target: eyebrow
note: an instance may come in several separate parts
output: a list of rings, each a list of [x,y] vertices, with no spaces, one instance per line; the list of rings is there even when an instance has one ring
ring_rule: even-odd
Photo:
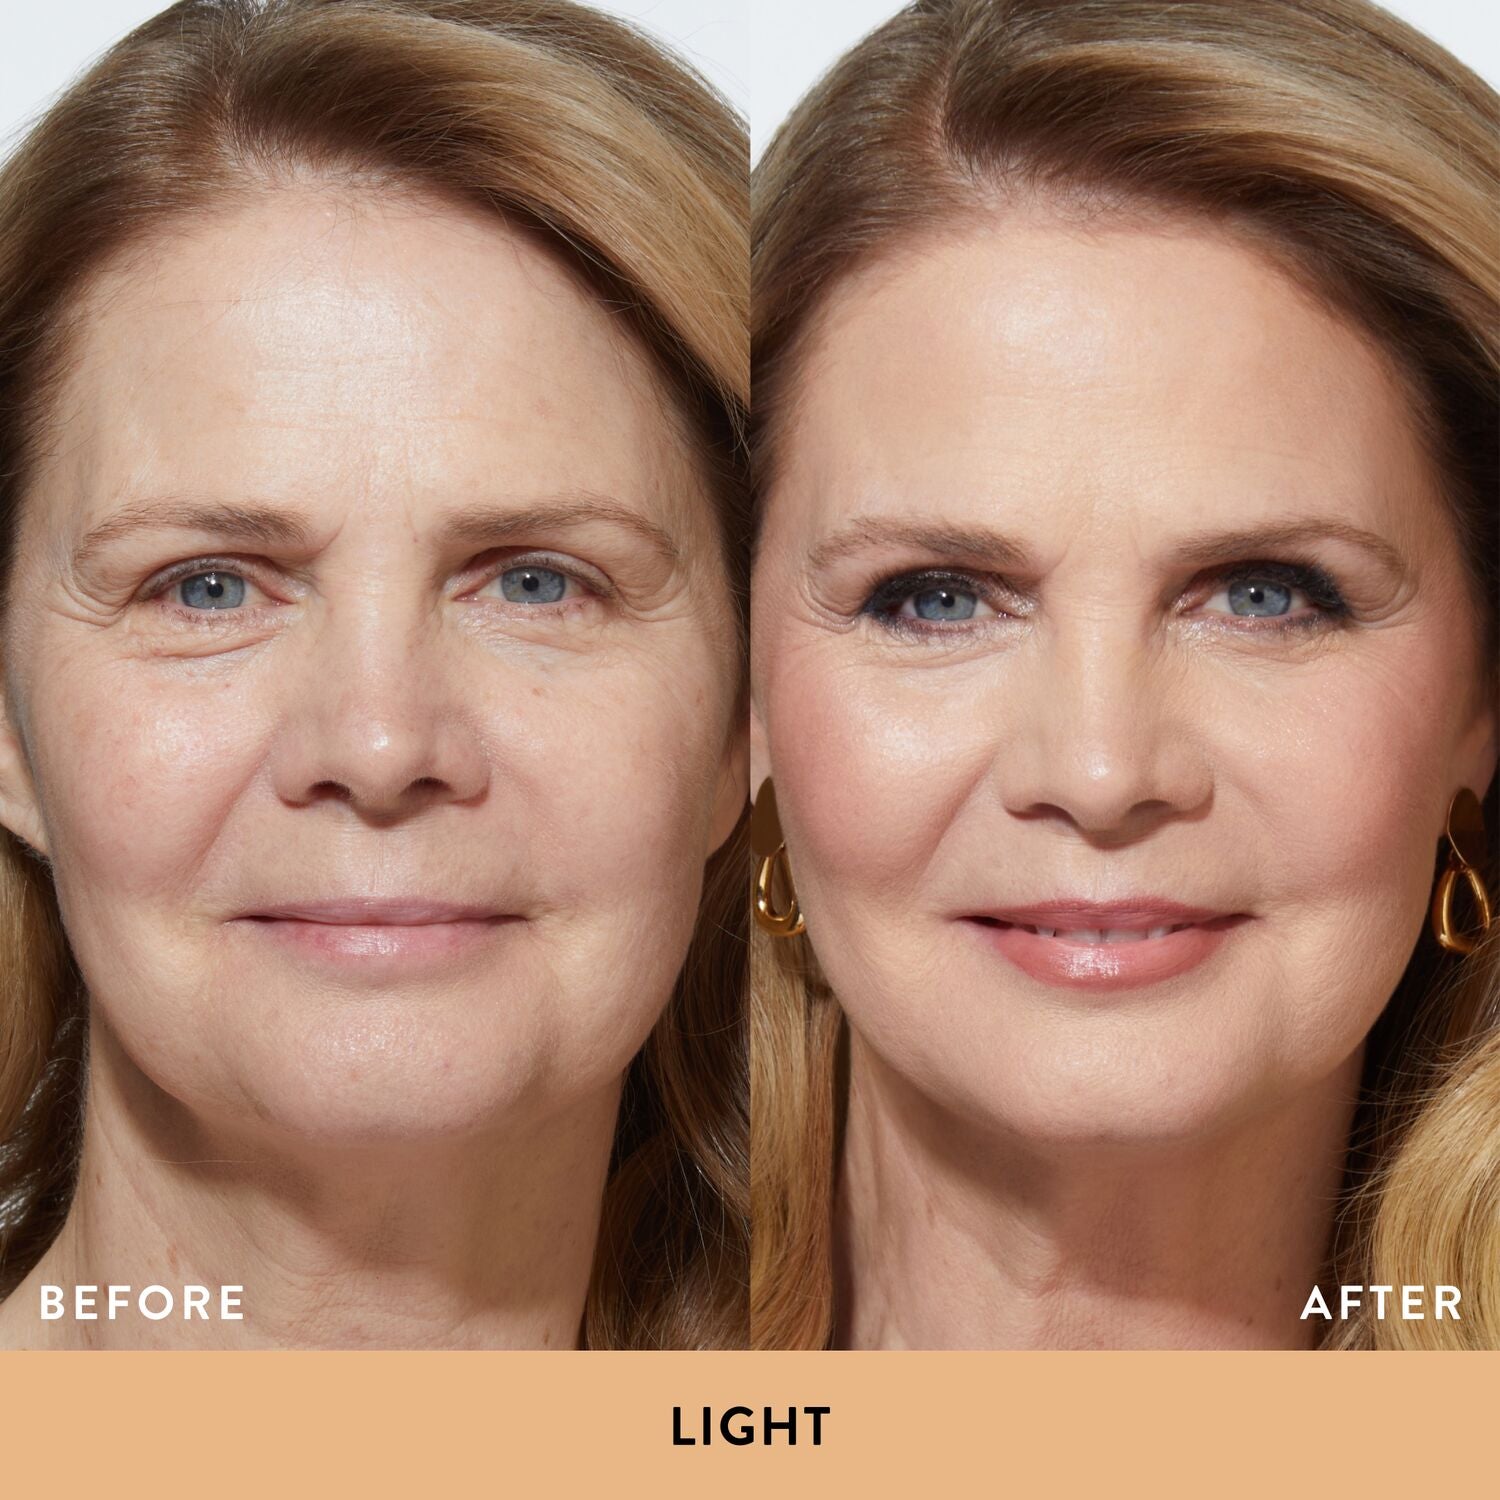
[[[959,525],[945,522],[907,521],[894,518],[856,518],[818,543],[809,556],[809,566],[817,571],[858,552],[884,546],[902,546],[975,561],[982,560],[1013,567],[1024,566],[1028,554],[1016,540],[991,528]]]
[[[138,532],[164,528],[203,531],[238,542],[260,545],[307,546],[315,532],[309,519],[276,507],[173,498],[134,501],[89,530],[73,552],[73,567],[80,568],[111,543]],[[614,525],[639,537],[673,565],[681,560],[681,550],[668,531],[621,502],[597,493],[584,492],[520,506],[494,501],[464,507],[444,518],[438,532],[445,541],[488,547],[529,534],[599,522]]]
[[[1255,560],[1257,555],[1328,540],[1340,541],[1364,550],[1398,578],[1407,574],[1408,565],[1404,556],[1393,544],[1378,534],[1334,518],[1312,518],[1301,521],[1274,522],[1247,528],[1233,528],[1195,533],[1174,544],[1168,554],[1169,561],[1180,566],[1227,560]]]
[[[89,530],[74,550],[71,563],[76,571],[109,545],[136,532],[158,529],[202,530],[239,541],[267,545],[306,545],[311,534],[309,525],[298,517],[276,508],[174,498],[133,501]]]
[[[989,527],[874,517],[855,519],[817,544],[809,556],[809,566],[817,571],[851,555],[882,546],[899,546],[1011,568],[1025,568],[1029,555],[1017,539]],[[1201,531],[1176,541],[1166,554],[1167,561],[1174,566],[1198,566],[1230,560],[1253,560],[1259,555],[1324,540],[1337,540],[1363,549],[1399,578],[1409,570],[1405,557],[1395,546],[1378,534],[1334,518],[1311,518],[1255,526]]]
[[[612,525],[635,535],[673,565],[681,561],[681,550],[669,532],[634,509],[610,497],[587,491],[564,497],[532,504],[523,508],[488,502],[463,508],[446,519],[441,530],[446,540],[485,547],[528,534],[599,522]]]

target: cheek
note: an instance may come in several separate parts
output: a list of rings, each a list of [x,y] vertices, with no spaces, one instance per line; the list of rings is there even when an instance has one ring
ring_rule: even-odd
[[[192,677],[164,679],[136,664],[64,665],[48,675],[46,692],[32,695],[27,744],[59,872],[108,871],[112,882],[156,890],[188,883],[268,760],[278,731],[298,709],[278,691],[275,671],[207,669]],[[575,673],[480,670],[468,677],[475,696],[455,707],[483,742],[491,768],[494,804],[573,843],[591,844],[612,866],[633,848],[678,849],[685,829],[706,819],[727,712],[721,665],[694,650],[669,671],[662,663],[634,660]]]
[[[1355,1047],[1388,1002],[1423,932],[1431,896],[1437,843],[1449,795],[1456,705],[1463,702],[1463,685],[1435,642],[1415,636],[1329,666],[1278,696],[1282,729],[1272,740],[1273,753],[1255,758],[1225,750],[1225,771],[1253,812],[1242,827],[1250,840],[1246,868],[1258,869],[1268,944],[1263,956],[1267,1013],[1281,1028],[1288,1069],[1312,1065]]]
[[[1453,788],[1448,783],[1455,703],[1462,702],[1462,685],[1427,640],[1415,638],[1383,651],[1328,663],[1327,668],[1261,698],[1262,713],[1277,729],[1252,750],[1253,736],[1233,737],[1231,717],[1221,714],[1222,775],[1254,811],[1250,833],[1262,847],[1246,855],[1266,871],[1268,898],[1316,912],[1332,907],[1370,907],[1379,922],[1400,911],[1412,919],[1425,902],[1443,809]]]
[[[1164,880],[1176,869],[1191,893],[1209,863],[1219,871],[1212,888],[1241,898],[1264,918],[1241,945],[1238,970],[1209,1018],[1168,1005],[1130,1011],[972,1002],[996,977],[1014,999],[1032,994],[1002,970],[975,964],[942,925],[924,921],[926,898],[966,852],[971,870],[1030,851],[1045,868],[1039,838],[975,796],[1028,731],[1011,706],[1034,697],[1007,690],[996,664],[891,672],[839,662],[834,644],[786,650],[765,685],[766,726],[797,887],[824,969],[864,1037],[936,1096],[968,1084],[981,1114],[998,1078],[1055,1126],[1075,1106],[1159,1111],[1169,1089],[1185,1121],[1251,1089],[1325,1075],[1356,1047],[1392,993],[1425,921],[1435,841],[1449,794],[1449,761],[1464,681],[1435,640],[1415,632],[1297,667],[1199,660],[1158,694],[1163,724],[1212,768],[1213,799],[1207,817],[1161,825],[1147,863]],[[972,974],[973,986],[912,984],[912,975]]]
[[[98,881],[132,891],[180,890],[192,883],[243,790],[263,760],[275,725],[262,693],[248,689],[241,678],[210,669],[191,680],[169,680],[133,664],[68,668],[52,673],[31,716],[31,752],[54,855],[60,893],[66,905],[69,889]]]
[[[597,917],[655,906],[670,928],[690,929],[706,850],[721,746],[729,715],[726,690],[714,678],[725,669],[692,653],[671,672],[661,661],[634,660],[613,668],[559,674],[516,693],[494,694],[483,718],[495,775],[510,784],[498,789],[497,804],[508,808],[541,890],[560,904]]]
[[[720,751],[732,697],[729,668],[705,642],[657,637],[606,659],[484,658],[471,662],[447,711],[479,745],[490,776],[486,797],[377,830],[334,804],[279,801],[269,771],[281,735],[314,709],[289,685],[318,679],[263,662],[165,683],[136,663],[60,663],[29,722],[66,924],[97,1004],[138,1066],[171,1094],[214,1112],[252,1113],[306,1130],[424,1128],[480,1117],[502,1099],[575,1096],[615,1078],[653,1025],[685,955],[696,911]],[[507,951],[500,985],[488,970],[372,991],[338,986],[275,962],[248,976],[215,920],[251,890],[263,896],[289,868],[360,881],[387,855],[402,875],[416,871],[466,894],[521,891],[541,915],[534,934]]]
[[[837,662],[837,643],[819,644],[783,656],[766,699],[766,725],[780,808],[801,894],[820,904],[861,892],[896,897],[916,883],[976,781],[992,763],[996,735],[991,690],[965,669],[903,672]]]

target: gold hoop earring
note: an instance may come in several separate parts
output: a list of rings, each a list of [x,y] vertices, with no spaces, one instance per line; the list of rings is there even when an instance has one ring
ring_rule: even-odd
[[[766,778],[753,804],[749,828],[751,851],[758,857],[754,901],[755,917],[762,929],[774,936],[789,937],[802,933],[805,929],[791,876],[771,779]],[[774,906],[773,886],[778,865],[790,896],[788,907],[778,911]]]
[[[1459,931],[1453,923],[1452,905],[1454,889],[1461,878],[1466,880],[1473,898],[1481,935],[1489,931],[1492,919],[1489,893],[1478,867],[1485,861],[1486,837],[1481,804],[1472,790],[1463,787],[1454,796],[1450,804],[1445,832],[1449,845],[1448,863],[1438,880],[1431,911],[1432,927],[1438,942],[1444,950],[1462,955],[1474,952],[1478,939]]]

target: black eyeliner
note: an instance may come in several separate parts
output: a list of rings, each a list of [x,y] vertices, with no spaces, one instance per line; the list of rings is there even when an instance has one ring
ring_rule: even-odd
[[[970,575],[942,569],[927,569],[893,576],[878,584],[861,607],[861,613],[879,616],[888,616],[908,598],[924,590],[948,586],[973,594],[978,598],[983,598],[984,586],[979,580]]]
[[[1327,616],[1346,616],[1349,612],[1348,604],[1334,579],[1317,564],[1274,561],[1255,561],[1230,565],[1218,571],[1217,580],[1225,584],[1263,580],[1297,588],[1303,592],[1311,603]]]

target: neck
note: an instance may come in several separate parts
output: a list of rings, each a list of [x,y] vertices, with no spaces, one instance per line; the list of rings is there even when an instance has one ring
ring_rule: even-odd
[[[1361,1052],[1305,1094],[1202,1140],[1150,1145],[1039,1145],[959,1120],[891,1072],[851,1033],[849,1105],[835,1217],[837,1252],[837,1344],[854,1348],[1308,1348],[1317,1330],[1299,1316],[1325,1265],[1360,1073]]]
[[[504,1348],[577,1347],[619,1098],[619,1082],[564,1114],[449,1139],[320,1149],[205,1123],[144,1078],[102,1027],[91,1031],[88,1106],[78,1184],[64,1228],[35,1269],[0,1308],[0,1347],[145,1347]],[[172,1314],[156,1322],[142,1315],[135,1297],[152,1284],[174,1293]],[[43,1284],[63,1287],[66,1316],[42,1322],[38,1308]],[[96,1321],[73,1318],[75,1286],[97,1286]],[[183,1318],[186,1286],[208,1287],[207,1317]],[[104,1297],[110,1284],[131,1287],[129,1309],[109,1320]],[[237,1286],[242,1320],[220,1320],[220,1287]]]

